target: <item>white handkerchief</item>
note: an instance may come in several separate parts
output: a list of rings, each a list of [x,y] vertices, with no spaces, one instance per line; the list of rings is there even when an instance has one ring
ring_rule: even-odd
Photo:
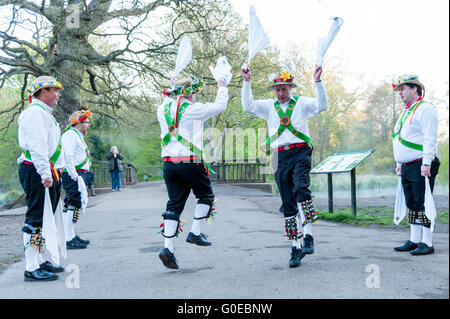
[[[60,199],[56,211],[54,215],[55,222],[57,233],[57,239],[60,252],[63,258],[65,259],[67,258],[66,241],[65,227],[64,218],[61,201]]]
[[[86,213],[86,209],[88,201],[88,195],[86,186],[84,181],[82,177],[80,175],[78,178],[78,190],[81,194],[81,200],[83,212],[84,215]]]
[[[425,210],[425,214],[427,217],[431,222],[431,226],[430,228],[432,232],[433,232],[435,224],[436,212],[435,204],[434,199],[432,194],[428,176],[426,176],[425,179],[425,187],[426,185],[425,192],[425,198],[424,202]]]
[[[328,49],[330,45],[339,31],[341,26],[343,23],[343,19],[339,17],[334,17],[331,19],[335,21],[333,23],[331,26],[327,36],[318,39],[317,52],[317,58],[316,65],[318,66],[322,66],[324,56]]]
[[[248,52],[249,54],[247,63],[250,63],[250,61],[255,55],[268,46],[270,42],[269,38],[265,32],[256,14],[255,8],[252,4],[250,7],[249,29],[248,46]]]
[[[398,180],[398,184],[397,188],[395,205],[394,216],[394,222],[397,226],[401,222],[406,215],[406,202],[401,181],[401,177],[399,175]]]
[[[187,66],[190,61],[192,57],[192,48],[190,39],[188,36],[184,36],[181,41],[180,44],[176,61],[176,65],[174,70],[173,77],[172,79],[176,78],[181,71]]]
[[[46,186],[45,190],[44,209],[43,216],[43,220],[42,235],[45,240],[45,247],[50,254],[53,261],[58,265],[60,261],[58,247],[57,231],[55,223],[51,201],[49,193],[49,190]]]
[[[212,74],[216,81],[223,80],[227,83],[227,86],[229,84],[232,78],[231,68],[232,70],[232,68],[228,62],[226,57],[225,56],[221,56],[218,60],[216,64],[216,67],[214,69],[211,65],[209,68]]]

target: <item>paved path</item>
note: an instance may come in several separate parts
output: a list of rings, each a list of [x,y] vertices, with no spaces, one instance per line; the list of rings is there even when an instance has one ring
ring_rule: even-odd
[[[82,216],[76,227],[81,237],[92,241],[86,250],[68,251],[68,259],[63,261],[66,270],[57,281],[41,283],[23,281],[24,261],[23,257],[0,273],[0,298],[172,298],[176,299],[219,298],[229,299],[246,298],[294,299],[317,298],[449,298],[449,231],[434,233],[435,254],[419,257],[393,251],[392,247],[409,238],[409,231],[405,229],[370,227],[356,227],[323,221],[313,226],[316,254],[306,256],[299,268],[289,269],[290,243],[283,238],[283,217],[277,212],[279,197],[256,190],[227,185],[215,185],[218,213],[213,221],[202,229],[213,243],[212,247],[200,247],[186,243],[185,239],[191,225],[195,201],[192,194],[181,217],[187,220],[183,233],[175,242],[176,255],[181,269],[171,270],[164,267],[157,256],[163,246],[163,238],[156,234],[159,230],[160,216],[165,206],[167,196],[163,182],[152,182],[129,187],[118,193],[110,193],[91,198],[87,214]]]

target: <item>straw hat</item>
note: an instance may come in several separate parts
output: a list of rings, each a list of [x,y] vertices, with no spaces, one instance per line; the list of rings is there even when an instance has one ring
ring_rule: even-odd
[[[88,110],[80,110],[82,111],[77,111],[72,114],[69,118],[70,124],[72,125],[76,124],[80,122],[84,122],[92,116],[92,112]]]
[[[425,93],[425,86],[419,81],[419,77],[417,75],[407,74],[402,74],[404,75],[400,75],[392,84],[392,86],[394,91],[398,91],[401,85],[409,83],[418,85],[422,88],[423,96]]]
[[[54,87],[60,89],[58,90],[63,90],[63,88],[60,82],[56,81],[56,79],[50,76],[40,76],[36,78],[35,78],[28,90],[29,95],[32,96],[38,91],[41,89],[49,87]]]
[[[293,82],[294,78],[293,74],[288,71],[284,72],[282,72],[278,74],[272,74],[269,78],[269,80],[267,88],[269,90],[273,90],[274,86],[282,84],[289,84],[291,88],[297,87],[297,85]]]

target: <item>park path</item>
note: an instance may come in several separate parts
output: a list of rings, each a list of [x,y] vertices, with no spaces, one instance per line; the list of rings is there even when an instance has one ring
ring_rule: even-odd
[[[191,225],[196,200],[191,194],[182,217],[187,221],[182,234],[175,242],[175,253],[181,269],[173,270],[165,268],[157,256],[163,246],[163,238],[158,234],[161,214],[165,206],[167,195],[163,181],[133,185],[115,193],[106,193],[90,199],[87,215],[82,215],[76,227],[79,236],[92,241],[86,250],[68,251],[68,258],[61,263],[67,268],[57,281],[40,283],[23,281],[24,261],[23,257],[0,273],[0,298],[101,298],[224,299],[267,298],[271,299],[346,298],[449,298],[449,232],[435,232],[434,237],[435,254],[426,256],[413,256],[408,253],[397,253],[391,248],[409,239],[409,230],[402,228],[358,227],[324,221],[314,225],[315,253],[304,258],[299,268],[289,269],[290,243],[284,239],[282,214],[278,213],[279,197],[260,190],[221,184],[214,184],[218,213],[202,230],[214,244],[210,247],[201,247],[189,244],[185,240]]]

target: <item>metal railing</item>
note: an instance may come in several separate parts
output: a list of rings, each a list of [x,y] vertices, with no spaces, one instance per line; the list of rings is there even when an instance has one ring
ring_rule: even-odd
[[[101,187],[112,186],[108,163],[108,161],[93,161],[93,164],[90,170],[94,173],[94,184],[96,188]],[[132,185],[137,183],[137,170],[135,166],[130,162],[122,162],[123,166],[123,170],[121,176],[121,183],[123,186]]]

